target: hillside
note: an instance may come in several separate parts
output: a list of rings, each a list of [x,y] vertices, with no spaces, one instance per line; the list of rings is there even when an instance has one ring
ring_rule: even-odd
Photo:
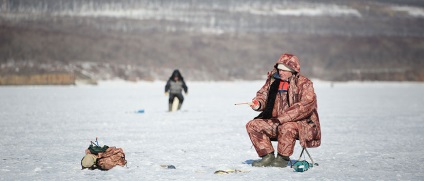
[[[301,61],[302,73],[313,78],[335,81],[366,80],[424,81],[424,4],[417,1],[375,1],[371,2],[353,1],[324,1],[327,3],[316,3],[305,1],[187,1],[166,0],[162,1],[108,1],[92,0],[88,1],[16,0],[2,2],[0,18],[0,53],[1,75],[36,73],[54,71],[77,72],[99,80],[119,78],[132,81],[143,80],[166,80],[174,68],[180,69],[187,80],[260,80],[270,69],[281,53],[288,52],[298,55]]]

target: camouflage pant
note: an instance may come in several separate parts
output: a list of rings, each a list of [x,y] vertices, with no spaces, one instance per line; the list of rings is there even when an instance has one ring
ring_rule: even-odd
[[[296,140],[299,136],[298,131],[298,126],[296,122],[291,122],[285,123],[281,125],[269,119],[255,119],[250,121],[246,124],[246,128],[250,138],[259,156],[261,157],[275,151],[272,145],[271,140],[278,140],[277,150],[280,155],[287,156],[292,156]]]

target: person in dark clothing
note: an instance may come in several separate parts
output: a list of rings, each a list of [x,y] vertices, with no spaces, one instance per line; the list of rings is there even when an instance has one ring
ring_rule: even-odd
[[[188,88],[179,70],[177,69],[175,69],[170,77],[167,82],[165,88],[165,95],[168,95],[169,93],[169,111],[172,111],[172,104],[175,98],[178,98],[179,101],[178,110],[180,110],[184,99],[182,92],[183,90],[187,95],[188,91]]]

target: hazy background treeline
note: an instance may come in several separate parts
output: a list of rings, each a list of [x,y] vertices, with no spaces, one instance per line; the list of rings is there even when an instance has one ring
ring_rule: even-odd
[[[180,69],[187,80],[253,80],[262,79],[282,53],[288,52],[296,55],[301,59],[302,73],[312,78],[335,81],[366,80],[424,81],[424,2],[416,0],[378,0],[372,1],[354,0],[348,1],[340,0],[308,1],[284,0],[118,0],[0,0],[0,75],[23,74],[37,74],[51,72],[73,72],[99,80],[105,80],[118,78],[132,81],[143,80],[166,80],[174,68]]]

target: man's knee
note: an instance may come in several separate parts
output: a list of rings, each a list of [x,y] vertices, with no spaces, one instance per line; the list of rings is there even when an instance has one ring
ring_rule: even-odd
[[[249,121],[246,125],[246,130],[249,132],[252,130],[251,127],[252,122],[251,124],[252,121],[253,120]]]
[[[177,93],[176,98],[178,98],[180,103],[182,103],[184,100],[184,98],[182,94],[178,94]]]
[[[255,124],[256,120],[253,120],[249,121],[246,125],[246,129],[249,133],[253,131],[256,124],[256,122]]]
[[[255,132],[261,132],[261,127],[260,122],[263,121],[259,119],[255,119],[250,121],[246,124],[246,128],[248,132],[248,133]]]
[[[290,133],[294,137],[296,134],[297,136],[297,124],[295,123],[287,123],[280,125],[278,128],[279,133],[284,134]]]

